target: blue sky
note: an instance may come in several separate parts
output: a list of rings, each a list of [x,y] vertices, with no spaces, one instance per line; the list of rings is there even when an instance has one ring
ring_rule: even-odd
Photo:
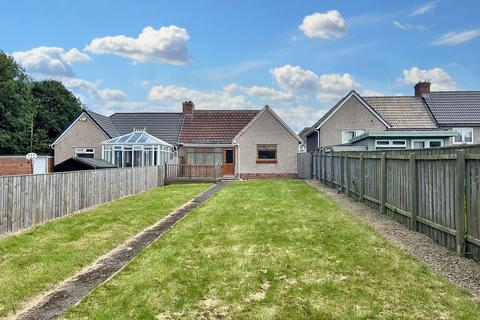
[[[480,2],[475,0],[454,1],[283,1],[20,1],[3,2],[0,14],[1,50],[14,56],[35,79],[53,78],[60,80],[81,98],[88,108],[107,115],[114,112],[155,111],[179,111],[183,100],[192,100],[198,108],[259,108],[268,103],[296,130],[313,123],[342,96],[354,89],[365,95],[412,95],[414,83],[419,80],[431,80],[433,90],[478,90],[480,86],[480,22],[477,18]]]

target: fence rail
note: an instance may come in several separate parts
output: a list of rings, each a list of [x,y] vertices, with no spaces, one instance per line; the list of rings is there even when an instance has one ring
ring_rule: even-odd
[[[0,177],[0,235],[16,231],[87,208],[164,185],[165,174],[163,166],[151,167],[127,168],[69,172],[47,174],[12,176]]]
[[[298,159],[299,172],[311,172],[310,178],[317,179],[328,186],[335,188],[351,197],[368,205],[419,232],[426,234],[440,244],[455,251],[460,255],[467,255],[480,261],[480,146],[462,148],[442,148],[438,149],[350,152],[316,152],[311,154],[311,158],[304,156]],[[300,168],[307,166],[311,168]]]
[[[167,182],[190,181],[215,181],[219,180],[222,176],[222,165],[195,165],[173,164],[165,164],[165,179]]]

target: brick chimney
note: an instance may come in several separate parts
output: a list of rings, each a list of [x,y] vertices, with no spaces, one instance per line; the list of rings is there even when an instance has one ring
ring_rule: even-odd
[[[415,96],[420,97],[423,95],[428,94],[430,94],[430,89],[431,83],[428,81],[420,81],[414,86]]]
[[[182,103],[182,108],[184,115],[192,115],[194,110],[194,103],[191,101],[186,101]]]

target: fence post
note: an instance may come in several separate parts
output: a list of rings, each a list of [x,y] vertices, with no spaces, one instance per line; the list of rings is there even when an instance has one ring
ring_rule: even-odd
[[[317,155],[316,159],[318,171],[317,174],[317,180],[320,180],[321,178],[322,169],[321,158],[321,152],[319,151],[317,151]]]
[[[345,154],[345,160],[346,178],[346,192],[347,196],[351,196],[350,195],[351,177],[349,159],[348,154]]]
[[[330,153],[330,157],[331,161],[330,166],[330,187],[334,188],[334,165],[333,150],[331,150]]]
[[[411,229],[417,232],[417,225],[418,205],[418,192],[417,187],[418,183],[417,178],[417,173],[415,153],[411,153],[409,162],[410,170],[410,186],[411,208]]]
[[[167,164],[165,161],[164,166],[164,183],[166,179],[167,181],[167,167],[168,169]]]
[[[381,155],[380,176],[381,180],[380,199],[380,210],[383,215],[386,211],[385,202],[386,204],[386,155],[384,151]]]
[[[465,212],[466,214],[465,205],[465,150],[457,150],[456,171],[456,233],[456,251],[457,255],[461,256],[465,256]]]
[[[343,152],[340,152],[339,157],[340,155],[340,192],[343,192],[344,188],[344,182],[345,178],[344,171],[344,159]]]
[[[365,177],[364,156],[363,153],[361,153],[360,156],[360,179],[359,194],[359,198],[360,202],[364,203],[364,195]]]

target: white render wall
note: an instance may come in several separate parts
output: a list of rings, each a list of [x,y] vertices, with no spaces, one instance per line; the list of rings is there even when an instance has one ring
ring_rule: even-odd
[[[238,147],[238,153],[239,167],[237,173],[244,174],[297,174],[297,155],[299,143],[297,139],[267,110],[237,139]],[[257,144],[277,144],[277,163],[256,163]]]

